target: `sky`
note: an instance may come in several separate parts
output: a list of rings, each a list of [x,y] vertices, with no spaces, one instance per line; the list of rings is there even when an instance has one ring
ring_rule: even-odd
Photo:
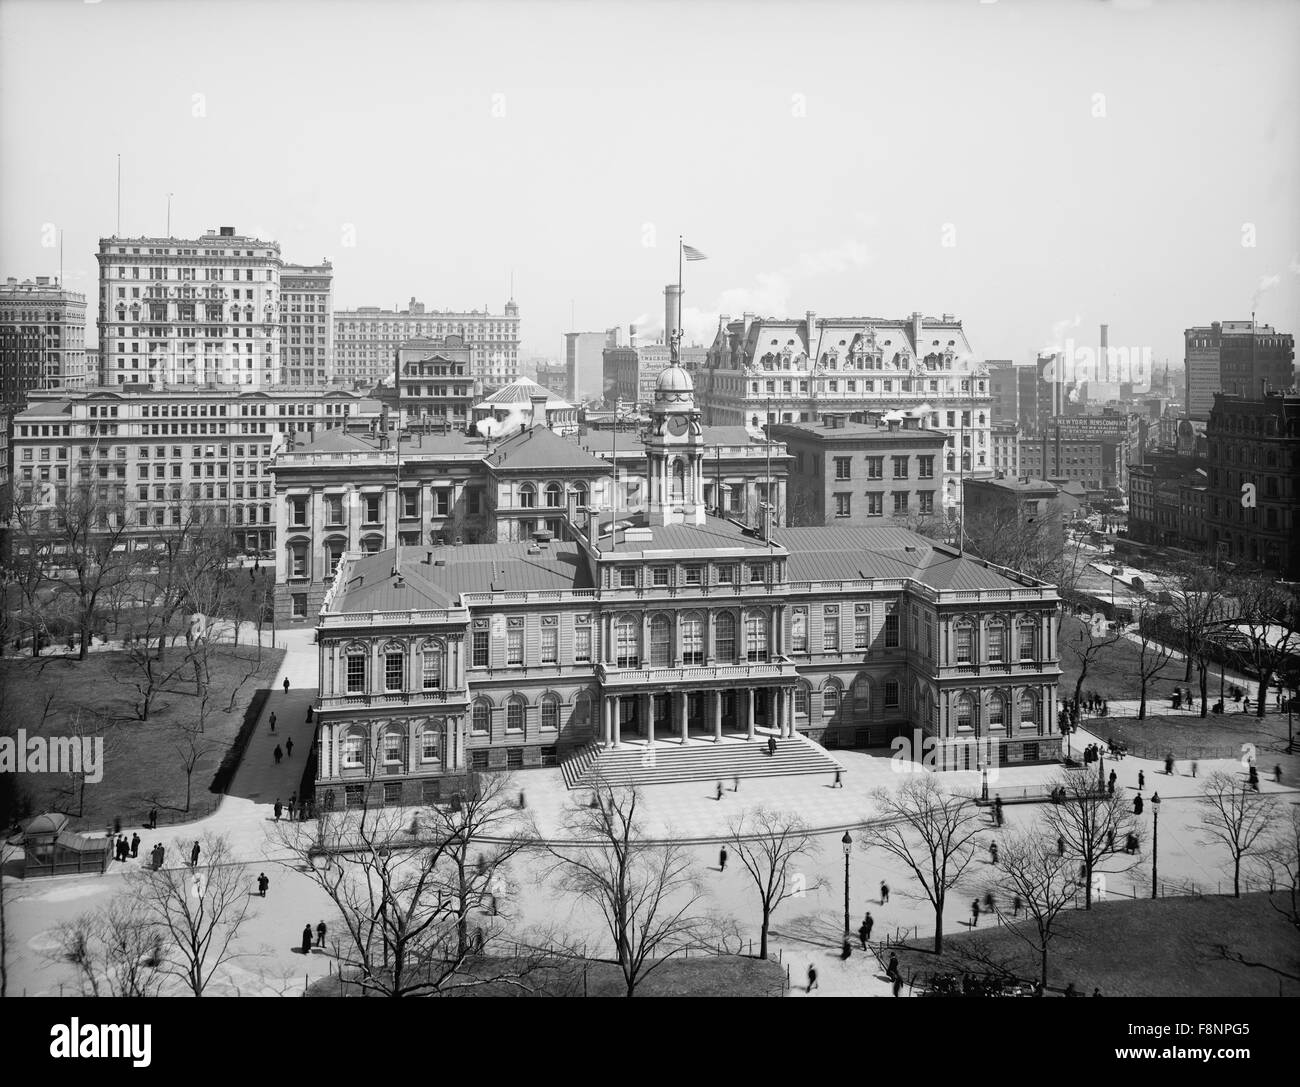
[[[565,330],[663,329],[663,285],[676,281],[678,235],[710,258],[685,265],[685,323],[689,340],[711,342],[720,314],[856,316],[958,315],[978,357],[1029,362],[1045,347],[1096,343],[1099,323],[1109,324],[1109,341],[1181,364],[1184,327],[1250,317],[1293,333],[1300,324],[1300,5],[1286,0],[966,0],[746,2],[454,2],[299,0],[0,0],[0,276],[58,275],[61,230],[65,283],[88,294],[93,325],[97,238],[116,234],[116,156],[121,155],[121,234],[164,234],[170,192],[172,235],[193,237],[223,225],[278,241],[286,261],[333,260],[336,307],[406,305],[501,312],[514,284],[525,354],[559,358]]]

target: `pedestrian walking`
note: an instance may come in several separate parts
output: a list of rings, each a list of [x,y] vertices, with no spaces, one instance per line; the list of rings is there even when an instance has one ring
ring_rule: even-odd
[[[1280,764],[1275,764],[1274,772],[1274,777],[1275,783],[1280,784],[1282,779],[1282,770]]]
[[[325,938],[327,931],[325,922],[321,919],[316,928],[316,946],[324,948],[325,944]]]
[[[280,763],[283,755],[281,747],[277,744],[273,752],[274,759],[276,764]]]
[[[721,801],[724,791],[722,782],[718,781],[716,784],[716,800]]]
[[[137,858],[141,839],[137,833],[133,833],[130,845],[130,855],[133,860]]]
[[[994,865],[998,865],[998,847],[996,841],[989,844],[990,858],[990,863]]]
[[[1065,842],[1063,836],[1058,835],[1057,844],[1058,856],[1064,856],[1065,850]]]
[[[282,810],[282,806],[279,798],[276,798],[273,807],[275,821],[279,821]]]
[[[310,954],[313,942],[312,931],[309,923],[304,926],[302,935],[301,950],[304,955]]]
[[[286,676],[283,681],[283,687],[284,691],[287,695],[290,685],[290,679]]]
[[[1022,905],[1022,901],[1020,896],[1017,893],[1013,898],[1012,906],[1013,910],[1013,916],[1017,916]]]
[[[990,913],[994,913],[996,906],[996,901],[993,893],[990,891],[984,895],[984,906],[986,911]]]
[[[288,816],[291,822],[294,818],[296,802],[296,792],[292,793],[287,804]]]
[[[155,807],[150,809],[148,821],[148,829],[156,829],[157,821],[157,809]]]
[[[1114,796],[1116,780],[1116,773],[1113,769],[1109,775],[1107,781],[1107,792],[1108,796]]]
[[[869,929],[865,920],[860,926],[858,932],[861,950],[867,950],[869,935]]]
[[[269,879],[264,872],[259,874],[257,881],[258,892],[260,897],[265,898],[267,890],[269,887]]]
[[[155,870],[161,870],[165,856],[165,850],[161,843],[157,843],[154,848],[153,853],[153,866]]]
[[[1171,753],[1166,755],[1165,766],[1165,772],[1167,776],[1172,776],[1174,771],[1174,759]]]
[[[1139,770],[1138,775],[1138,789],[1140,790],[1144,789],[1145,785],[1145,778],[1143,770]]]
[[[274,734],[276,724],[277,716],[274,711],[270,713],[269,718],[270,732]]]
[[[886,882],[882,881],[880,887],[881,901],[881,905],[887,904],[889,900],[889,888]]]
[[[1195,779],[1198,775],[1198,762],[1194,759],[1191,764],[1191,776]]]
[[[809,993],[818,986],[817,973],[815,965],[809,964],[807,971],[807,985],[806,992]]]
[[[871,935],[874,925],[874,919],[868,910],[864,915],[864,917],[861,928],[866,932],[866,938],[869,942]]]
[[[1134,798],[1133,805],[1133,810],[1134,814],[1139,816],[1142,815],[1144,808],[1144,803],[1142,797],[1139,795]]]
[[[980,914],[980,904],[978,898],[972,901],[971,911],[972,917],[972,928],[977,927]]]
[[[777,745],[777,741],[775,736],[769,736],[767,745],[769,757],[776,755]]]
[[[1259,792],[1259,780],[1257,768],[1253,765],[1249,768],[1248,781],[1252,790]]]
[[[896,953],[891,952],[890,958],[886,970],[886,976],[891,979],[899,977],[899,962]]]
[[[1003,809],[1003,803],[1000,796],[995,796],[994,804],[995,822],[998,827],[1002,826],[1004,822]]]
[[[896,998],[900,996],[903,985],[903,981],[900,974],[895,974],[893,981],[892,990],[893,996]]]
[[[286,757],[292,757],[293,741],[290,736],[286,741],[285,747]]]
[[[198,863],[201,851],[200,845],[199,841],[195,841],[191,850],[190,861],[191,867],[196,867]]]
[[[739,775],[733,775],[733,792],[738,792],[739,788],[739,784],[740,780]]]
[[[724,873],[728,858],[728,852],[725,846],[720,849],[719,858],[719,865],[720,871]]]

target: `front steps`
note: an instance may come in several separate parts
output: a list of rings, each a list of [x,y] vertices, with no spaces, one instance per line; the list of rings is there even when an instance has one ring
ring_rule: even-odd
[[[563,764],[564,781],[569,789],[590,788],[600,782],[612,786],[642,785],[721,781],[728,785],[733,777],[749,778],[797,775],[833,775],[844,768],[823,749],[802,736],[779,739],[776,756],[768,756],[766,737],[760,736],[752,741],[726,737],[718,744],[707,738],[693,738],[684,746],[679,739],[662,739],[649,749],[642,739],[626,742],[618,749],[604,750],[597,741]]]

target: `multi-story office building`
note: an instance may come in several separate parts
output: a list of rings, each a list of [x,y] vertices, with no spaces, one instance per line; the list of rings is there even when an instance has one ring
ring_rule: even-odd
[[[1004,423],[1016,423],[1020,422],[1021,408],[1020,400],[1021,386],[1019,375],[1022,369],[1029,369],[1015,366],[1011,360],[987,360],[989,375],[989,386],[991,401],[991,416],[993,424]]]
[[[635,343],[625,346],[606,347],[602,354],[604,400],[610,404],[622,401],[625,408],[646,408],[652,403],[658,376],[671,362],[671,348],[665,343]],[[698,373],[706,360],[707,348],[696,346],[679,346],[679,358],[682,366],[692,373]]]
[[[1021,473],[1037,479],[1079,482],[1088,493],[1100,497],[1110,489],[1126,489],[1128,477],[1128,442],[1111,437],[1089,438],[1056,438],[1054,431],[1030,438],[1022,438],[1019,443],[1019,467]]]
[[[1205,421],[1214,405],[1214,393],[1224,392],[1248,399],[1260,398],[1267,391],[1284,391],[1295,387],[1294,339],[1291,334],[1279,333],[1271,326],[1258,324],[1253,320],[1214,322],[1210,325],[1185,329],[1185,412],[1193,420]]]
[[[86,367],[85,325],[86,300],[83,294],[68,290],[49,276],[40,276],[33,280],[20,281],[10,276],[0,290],[0,416],[6,416],[23,407],[29,391],[57,389],[77,390],[85,387],[87,374]]]
[[[596,396],[601,393],[604,371],[602,359],[604,350],[616,348],[620,345],[621,329],[614,327],[601,332],[570,332],[564,334],[564,363],[569,387],[572,393],[571,399],[576,403],[589,395]]]
[[[939,495],[947,433],[921,427],[919,418],[891,419],[877,415],[871,422],[852,422],[837,413],[823,413],[820,422],[777,424],[770,427],[771,435],[785,445],[791,457],[789,485],[794,497],[790,512],[791,525],[879,525],[893,522],[908,526],[944,515]]]
[[[810,310],[803,319],[760,319],[749,313],[735,323],[723,317],[700,376],[700,400],[707,422],[755,426],[770,423],[814,422],[827,412],[851,414],[894,409],[928,413],[931,427],[948,432],[949,444],[940,491],[945,509],[960,504],[958,485],[961,475],[991,476],[990,452],[991,402],[988,368],[975,358],[960,321],[947,313],[937,320],[914,312],[909,319],[851,318],[819,318]]]
[[[379,403],[342,390],[302,389],[280,386],[267,389],[199,388],[189,385],[164,388],[126,385],[75,392],[33,392],[28,407],[13,418],[11,455],[18,502],[55,512],[72,487],[89,487],[106,520],[125,525],[132,548],[158,533],[187,523],[193,516],[231,528],[240,549],[268,555],[275,547],[274,497],[269,462],[287,436],[379,417]]]
[[[536,366],[536,374],[535,379],[538,384],[563,399],[571,403],[575,401],[574,392],[569,386],[569,377],[567,367],[562,364],[554,364],[539,362]]]
[[[334,382],[333,361],[332,264],[326,260],[317,265],[284,265],[280,274],[281,304],[281,376],[284,383],[294,385],[324,385]]]
[[[278,243],[237,234],[234,227],[222,227],[195,240],[154,237],[99,239],[99,311],[100,385],[229,385],[267,387],[281,383],[280,249]]]
[[[397,403],[403,419],[413,424],[441,428],[446,426],[465,431],[470,421],[471,410],[482,388],[473,377],[472,348],[458,335],[452,334],[439,339],[419,338],[400,344],[395,353],[395,384]]]
[[[704,435],[688,377],[678,366],[660,386],[644,451],[651,483],[646,513],[623,528],[589,520],[566,540],[345,554],[317,618],[320,669],[314,745],[317,799],[326,810],[369,803],[414,804],[445,798],[472,771],[546,766],[575,755],[574,780],[615,760],[635,774],[654,764],[657,745],[699,746],[727,767],[729,747],[778,737],[776,758],[796,759],[811,740],[826,746],[885,746],[895,735],[932,737],[938,767],[965,768],[1058,758],[1056,618],[1060,603],[1054,588],[1000,571],[901,529],[789,528],[763,535],[703,511]]]
[[[1020,477],[1019,445],[1020,441],[1020,427],[1013,423],[995,424],[991,429],[992,464],[995,477]]]
[[[392,375],[395,353],[402,344],[415,339],[441,340],[457,335],[470,350],[470,376],[478,379],[486,389],[495,389],[521,377],[519,353],[520,327],[519,309],[513,298],[506,303],[503,314],[492,314],[487,309],[464,312],[428,310],[412,296],[407,308],[400,310],[368,306],[334,312],[334,350],[335,380],[341,383],[369,385]]]
[[[1207,496],[1207,542],[1214,553],[1228,561],[1258,565],[1289,580],[1300,579],[1300,425],[1300,395],[1275,392],[1258,399],[1216,393],[1206,432],[1209,452],[1209,490]]]
[[[1203,517],[1205,510],[1206,462],[1191,456],[1153,451],[1145,454],[1144,463],[1129,467],[1127,495],[1128,499],[1127,535],[1136,542],[1179,547],[1191,551],[1200,551],[1205,539],[1204,524],[1195,532],[1188,531],[1192,510],[1199,507]]]

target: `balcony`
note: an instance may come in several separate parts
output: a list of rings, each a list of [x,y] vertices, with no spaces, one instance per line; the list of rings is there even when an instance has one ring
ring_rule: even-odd
[[[408,707],[415,709],[425,706],[445,708],[450,707],[462,707],[468,704],[468,694],[464,688],[455,689],[403,692],[367,693],[354,693],[320,697],[317,701],[317,709],[321,711],[363,708],[377,708]]]
[[[795,665],[789,658],[777,657],[766,662],[746,662],[708,666],[621,668],[607,664],[596,665],[596,675],[607,689],[622,690],[635,690],[650,686],[697,686],[720,685],[732,687],[744,684],[783,682],[793,682],[797,677]]]

